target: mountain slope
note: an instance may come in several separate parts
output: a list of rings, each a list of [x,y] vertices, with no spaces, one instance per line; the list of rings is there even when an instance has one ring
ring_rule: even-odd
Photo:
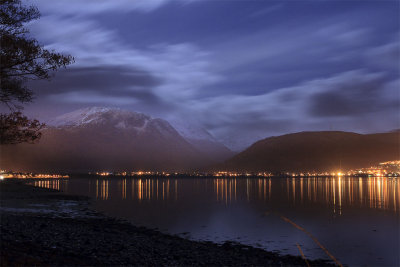
[[[108,108],[99,108],[95,107],[78,110],[61,116],[50,122],[55,127],[49,127],[44,130],[40,142],[36,144],[22,144],[14,146],[2,146],[1,168],[17,171],[65,171],[70,172],[140,170],[155,170],[178,171],[189,170],[210,163],[209,159],[190,144],[166,121],[161,119],[154,119],[144,114]]]
[[[216,140],[208,131],[203,128],[187,122],[178,120],[169,121],[182,137],[183,137],[192,145],[198,150],[208,156],[209,160],[217,162],[222,162],[236,154],[224,145]]]
[[[375,165],[380,162],[391,160],[400,159],[400,143],[399,132],[384,133],[378,134],[369,134],[365,135],[346,132],[302,132],[263,139],[255,143],[250,147],[244,151],[238,154],[218,167],[219,169],[241,171],[269,171],[273,172],[288,171],[298,172],[303,171],[342,171]]]

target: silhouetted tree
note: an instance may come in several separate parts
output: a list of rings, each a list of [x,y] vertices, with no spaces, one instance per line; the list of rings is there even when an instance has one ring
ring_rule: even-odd
[[[0,144],[14,144],[24,142],[32,142],[40,138],[39,130],[45,126],[36,120],[30,120],[22,114],[22,104],[33,100],[33,92],[26,85],[27,80],[44,79],[49,79],[51,72],[68,65],[74,61],[73,57],[47,50],[40,45],[37,40],[28,36],[29,30],[23,26],[26,23],[39,18],[40,14],[37,8],[33,6],[26,7],[22,5],[20,0],[0,0],[0,41],[1,45],[0,60],[0,102],[7,107],[11,112],[0,114]]]
[[[41,137],[40,129],[45,125],[41,123],[37,120],[29,120],[27,117],[23,116],[21,112],[13,112],[9,114],[0,114],[0,137],[3,144],[3,140],[5,141],[4,144],[15,144],[23,142],[33,142]]]

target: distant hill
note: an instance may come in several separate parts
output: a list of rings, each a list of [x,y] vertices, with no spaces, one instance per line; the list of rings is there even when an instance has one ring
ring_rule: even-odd
[[[199,168],[226,158],[231,155],[229,150],[220,144],[201,140],[208,145],[208,150],[200,150],[182,136],[165,120],[154,118],[141,113],[126,111],[118,109],[93,107],[78,110],[61,116],[49,122],[52,126],[42,131],[42,137],[38,144],[25,144],[1,146],[0,168],[17,171],[48,172],[126,171],[139,170],[168,171],[186,171]]]
[[[396,132],[373,134],[360,134],[348,132],[328,131],[326,132],[303,132],[267,138],[259,141],[255,143],[247,149],[217,167],[220,170],[247,171],[269,171],[273,172],[290,171],[296,172],[305,171],[342,171],[375,165],[381,162],[400,159],[400,132]]]

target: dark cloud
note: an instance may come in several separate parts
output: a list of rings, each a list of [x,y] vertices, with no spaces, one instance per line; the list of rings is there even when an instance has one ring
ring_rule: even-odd
[[[95,92],[100,94],[118,96],[127,96],[145,98],[152,97],[151,89],[161,83],[160,79],[145,71],[132,68],[127,68],[111,66],[99,66],[95,67],[71,68],[59,71],[51,81],[35,81],[31,82],[31,85],[37,95],[39,96],[59,94],[67,92],[88,91]]]
[[[381,95],[385,93],[385,84],[389,81],[387,81],[381,77],[377,77],[372,80],[368,79],[359,81],[356,77],[355,80],[347,80],[334,84],[324,84],[323,91],[314,94],[310,96],[309,109],[309,114],[316,117],[331,117],[354,116],[364,116],[370,113],[387,109],[393,109],[393,105]]]

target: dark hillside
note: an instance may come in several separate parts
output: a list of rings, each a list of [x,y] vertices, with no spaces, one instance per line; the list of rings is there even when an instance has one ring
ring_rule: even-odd
[[[255,143],[250,147],[227,161],[219,167],[219,169],[239,171],[270,171],[274,172],[285,171],[329,171],[346,170],[370,166],[385,161],[400,159],[400,143],[399,132],[384,133],[376,134],[361,134],[346,132],[302,132],[280,136],[267,138]]]

